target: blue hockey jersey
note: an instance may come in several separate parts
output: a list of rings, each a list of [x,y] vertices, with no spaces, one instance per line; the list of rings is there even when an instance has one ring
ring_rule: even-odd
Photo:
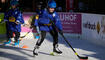
[[[39,26],[40,31],[48,31],[48,32],[52,30],[53,30],[52,24],[51,26],[43,25],[46,24],[50,24],[50,20],[51,20],[55,23],[56,27],[60,30],[62,30],[62,27],[61,22],[57,13],[55,12],[51,14],[46,10],[45,11],[44,9],[43,14],[42,13],[38,20],[35,20],[35,26]]]
[[[16,32],[14,31],[18,32],[21,32],[21,25],[22,24],[24,24],[24,22],[23,17],[21,12],[17,7],[16,9],[12,9],[8,10],[5,14],[4,20],[8,21],[7,22],[7,30],[10,30]],[[21,23],[21,24],[17,24],[15,22],[17,21]]]

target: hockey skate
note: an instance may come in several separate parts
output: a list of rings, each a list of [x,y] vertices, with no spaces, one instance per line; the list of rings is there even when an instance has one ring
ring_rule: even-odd
[[[33,53],[34,56],[38,56],[39,45],[38,47],[37,44],[34,48]]]

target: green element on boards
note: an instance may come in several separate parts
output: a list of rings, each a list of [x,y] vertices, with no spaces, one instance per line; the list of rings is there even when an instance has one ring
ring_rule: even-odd
[[[0,23],[0,34],[5,34],[6,32],[6,23]],[[0,22],[4,20],[4,13],[0,13]]]

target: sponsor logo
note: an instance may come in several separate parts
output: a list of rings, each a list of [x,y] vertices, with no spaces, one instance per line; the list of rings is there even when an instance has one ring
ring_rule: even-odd
[[[105,34],[105,16],[103,16],[101,22],[102,33]]]
[[[99,33],[101,28],[100,25],[99,21],[98,20],[96,27],[98,35]]]
[[[84,26],[84,27],[92,30],[96,30],[96,24],[94,24],[96,23],[92,24],[88,21],[82,25]]]
[[[92,23],[89,21],[88,21],[85,23],[83,23],[83,27],[91,30],[96,30],[99,35],[99,33],[105,35],[105,16],[102,16],[102,19],[98,21],[95,23],[96,22]]]
[[[101,27],[99,22],[98,20],[97,24],[93,23],[90,23],[88,20],[87,22],[83,24],[83,28],[84,27],[91,30],[97,30],[98,35],[99,34]]]

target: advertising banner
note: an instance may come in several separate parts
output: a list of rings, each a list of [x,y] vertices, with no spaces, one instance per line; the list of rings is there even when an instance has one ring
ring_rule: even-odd
[[[84,38],[88,40],[90,40],[98,44],[104,44],[105,46],[105,15],[91,14],[82,14],[82,34],[83,38]]]
[[[81,34],[81,14],[71,13],[65,13],[61,12],[63,13],[58,13],[61,20],[61,22],[63,26],[63,31],[66,33],[70,33]],[[34,13],[24,13],[23,16],[26,24],[28,24],[29,21],[28,21],[32,15],[36,14]],[[30,30],[28,27],[22,27],[22,32],[26,32]]]
[[[63,31],[66,33],[72,33],[77,34],[81,34],[82,30],[81,25],[81,14],[73,13],[59,13],[59,16],[61,20],[63,27]]]

